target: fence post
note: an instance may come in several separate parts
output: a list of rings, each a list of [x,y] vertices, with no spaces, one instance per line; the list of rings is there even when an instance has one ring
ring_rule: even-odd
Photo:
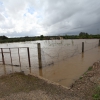
[[[21,66],[20,55],[19,48],[18,47],[18,52],[19,62],[21,68]]]
[[[42,68],[42,64],[41,55],[41,47],[40,43],[37,43],[38,55],[39,68]]]
[[[99,40],[99,47],[100,45],[100,38]]]
[[[9,47],[10,57],[11,61],[11,65],[13,65],[12,62],[11,50]]]
[[[29,67],[31,67],[30,56],[29,47],[27,48],[28,56]]]
[[[2,59],[4,66],[5,64],[4,57],[3,50],[1,47]]]
[[[84,42],[82,42],[82,54],[84,51]]]

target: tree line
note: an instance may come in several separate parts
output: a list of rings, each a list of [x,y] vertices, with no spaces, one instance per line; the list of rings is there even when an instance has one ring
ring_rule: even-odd
[[[0,43],[13,42],[21,42],[30,41],[43,40],[47,40],[56,39],[60,39],[61,36],[64,40],[65,39],[100,39],[100,34],[92,35],[94,34],[89,34],[84,32],[80,32],[79,35],[67,35],[67,34],[62,36],[63,35],[57,36],[43,36],[43,35],[31,37],[27,36],[23,37],[9,38],[6,36],[0,36]]]

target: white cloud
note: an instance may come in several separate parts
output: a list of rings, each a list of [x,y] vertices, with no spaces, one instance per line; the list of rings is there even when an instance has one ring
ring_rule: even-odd
[[[94,30],[98,31],[95,29],[99,28],[97,24],[96,25],[94,23],[100,22],[100,12],[99,8],[100,2],[99,0],[94,1],[94,0],[54,0],[0,0],[0,34],[15,36],[20,35],[20,36],[31,35],[39,35],[44,34],[42,35],[51,34],[68,33],[73,32],[73,34],[80,31],[86,31],[90,33],[94,33],[91,31]],[[85,26],[89,25],[93,24],[94,24],[91,28],[89,26],[89,31]],[[80,29],[78,29],[76,28],[79,27],[84,27]]]

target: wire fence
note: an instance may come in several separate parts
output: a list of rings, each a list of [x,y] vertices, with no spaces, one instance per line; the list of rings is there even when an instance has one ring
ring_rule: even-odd
[[[71,43],[63,43],[62,41],[59,43],[54,43],[56,44],[50,43],[49,43],[51,47],[52,48],[48,47],[50,48],[43,47],[41,51],[42,53],[42,63],[43,65],[41,66],[49,66],[61,61],[65,60],[74,56],[78,54],[82,53],[82,43],[80,43],[76,44],[75,42],[75,45],[73,40],[72,39]],[[93,42],[89,41],[91,42],[87,41],[84,41],[84,52],[85,52],[94,48],[98,47],[99,43],[97,39],[96,41]]]
[[[10,48],[0,48],[0,63],[3,64],[11,65],[21,67],[25,67],[30,68],[28,67],[36,68],[40,66],[39,63],[41,62],[38,60],[41,60],[42,64],[41,66],[44,67],[53,65],[58,62],[62,61],[77,55],[81,53],[82,53],[82,42],[83,40],[79,42],[80,41],[69,40],[71,41],[67,40],[54,40],[50,41],[46,40],[48,41],[43,41],[41,44],[40,50],[41,54],[40,52],[41,55],[39,55],[39,53],[38,48],[39,48],[37,44],[39,43],[35,43],[31,42],[33,43],[27,42],[29,43],[25,42],[24,44],[24,48],[23,46],[22,48],[23,44],[20,44],[20,47],[19,44],[17,44],[15,45],[19,47],[12,47],[12,46],[8,44],[6,45]],[[85,52],[94,48],[98,47],[99,43],[98,40],[91,41],[89,40],[84,40],[84,52]]]

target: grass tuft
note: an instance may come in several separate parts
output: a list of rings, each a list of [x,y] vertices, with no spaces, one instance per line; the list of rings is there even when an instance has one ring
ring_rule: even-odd
[[[100,85],[99,85],[95,87],[93,97],[94,100],[100,100]]]
[[[91,71],[93,67],[91,65],[88,69],[88,71]]]

